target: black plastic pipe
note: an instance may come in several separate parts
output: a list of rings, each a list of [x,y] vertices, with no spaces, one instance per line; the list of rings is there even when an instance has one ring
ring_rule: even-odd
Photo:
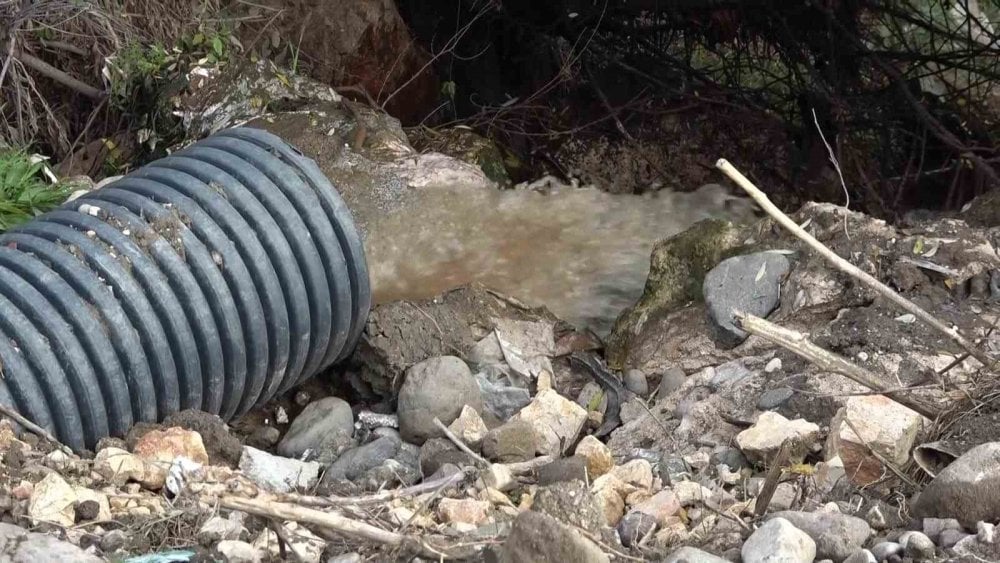
[[[292,387],[346,357],[358,342],[371,305],[371,291],[362,243],[352,217],[335,188],[312,161],[274,135],[258,129],[232,128],[218,133],[0,235],[0,402],[47,430],[73,449],[93,448],[102,437],[124,435],[136,421],[158,421],[181,409],[199,409],[230,419]]]

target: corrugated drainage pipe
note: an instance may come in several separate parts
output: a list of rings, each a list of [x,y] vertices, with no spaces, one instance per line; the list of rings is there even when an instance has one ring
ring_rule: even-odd
[[[93,448],[102,437],[124,435],[136,421],[158,421],[181,409],[200,409],[230,419],[343,359],[357,344],[372,302],[363,246],[348,208],[315,163],[274,135],[258,129],[236,128],[222,131],[0,235],[0,402],[48,430],[72,449]]]

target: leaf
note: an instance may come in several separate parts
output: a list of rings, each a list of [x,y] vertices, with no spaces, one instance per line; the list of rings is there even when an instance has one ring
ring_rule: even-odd
[[[212,48],[215,55],[220,59],[223,55],[223,44],[222,39],[218,36],[212,38]]]
[[[913,250],[912,252],[919,255],[923,252],[924,242],[922,238],[917,238],[914,244]]]
[[[202,44],[205,40],[205,36],[204,34],[199,32],[200,33],[195,34],[195,35],[192,40],[192,44],[196,46]]]
[[[762,279],[766,272],[766,266],[767,266],[766,262],[762,263],[760,268],[756,276],[755,277],[755,283],[759,282]]]

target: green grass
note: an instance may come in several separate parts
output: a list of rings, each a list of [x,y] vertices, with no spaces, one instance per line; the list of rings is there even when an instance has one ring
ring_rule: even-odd
[[[51,184],[43,174],[44,162],[33,162],[31,156],[23,151],[0,150],[0,231],[5,231],[63,203],[70,193],[70,187],[59,184]]]

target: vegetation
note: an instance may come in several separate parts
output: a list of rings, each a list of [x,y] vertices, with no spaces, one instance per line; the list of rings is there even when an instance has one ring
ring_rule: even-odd
[[[35,216],[56,207],[65,201],[71,189],[65,184],[53,183],[46,173],[46,162],[39,157],[30,155],[23,151],[7,151],[0,151],[0,230],[6,230]]]

